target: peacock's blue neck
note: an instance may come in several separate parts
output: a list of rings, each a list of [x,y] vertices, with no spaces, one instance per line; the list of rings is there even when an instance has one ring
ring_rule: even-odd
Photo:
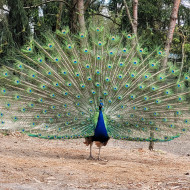
[[[98,120],[95,130],[95,134],[93,135],[97,138],[108,138],[107,130],[106,129],[104,120],[102,111],[100,109],[99,114]]]

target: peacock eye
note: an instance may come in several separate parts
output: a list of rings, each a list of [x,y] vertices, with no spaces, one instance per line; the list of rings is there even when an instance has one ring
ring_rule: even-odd
[[[48,47],[51,48],[53,47],[52,44],[48,44]]]
[[[161,55],[162,53],[162,51],[159,51],[158,54]]]
[[[30,48],[32,47],[30,47],[25,48],[29,51],[33,50]]]
[[[100,85],[100,83],[96,83],[96,86],[99,87]]]
[[[41,64],[42,60],[41,57],[40,59],[39,57],[38,60]]]
[[[66,31],[64,30],[61,31],[63,32],[61,33],[66,34]]]

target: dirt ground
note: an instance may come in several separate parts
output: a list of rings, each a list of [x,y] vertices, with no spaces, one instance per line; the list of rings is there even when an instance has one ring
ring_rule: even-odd
[[[101,153],[103,161],[93,160],[87,160],[89,153],[89,148],[83,144],[83,139],[69,140],[64,141],[56,140],[47,140],[29,137],[16,133],[7,136],[0,133],[0,190],[59,190],[63,189],[67,190],[78,189],[108,189],[135,190],[137,189],[142,190],[155,189],[164,190],[168,189],[175,190],[190,190],[190,139],[188,136],[166,143],[157,143],[155,146],[155,151],[151,152],[147,151],[148,143],[138,143],[114,140],[110,140],[107,146],[102,148]],[[98,155],[98,150],[94,145],[93,150],[93,154],[96,159]]]

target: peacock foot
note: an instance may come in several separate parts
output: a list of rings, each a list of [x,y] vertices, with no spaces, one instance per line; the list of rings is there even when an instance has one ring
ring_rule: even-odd
[[[95,159],[91,156],[88,156],[90,157],[86,160],[93,160]]]

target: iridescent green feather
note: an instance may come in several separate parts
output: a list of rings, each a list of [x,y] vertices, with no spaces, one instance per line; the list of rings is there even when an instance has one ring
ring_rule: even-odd
[[[170,63],[167,68],[163,69],[161,67],[165,53],[161,48],[157,48],[149,53],[149,47],[143,47],[143,42],[135,43],[135,35],[124,32],[120,34],[113,34],[105,27],[90,26],[89,30],[83,33],[72,35],[67,27],[60,31],[56,31],[56,35],[49,33],[43,34],[41,40],[31,39],[31,41],[22,48],[18,55],[13,58],[14,63],[12,67],[5,66],[0,69],[0,127],[21,131],[34,137],[52,139],[67,139],[88,137],[94,135],[94,131],[98,120],[99,112],[99,105],[102,100],[103,104],[103,115],[106,128],[109,136],[116,139],[135,141],[149,141],[160,142],[173,140],[189,130],[189,89],[185,87],[185,82],[190,80],[188,72],[182,77],[179,82],[177,78],[179,74],[179,68]],[[153,131],[154,137],[149,136]]]

